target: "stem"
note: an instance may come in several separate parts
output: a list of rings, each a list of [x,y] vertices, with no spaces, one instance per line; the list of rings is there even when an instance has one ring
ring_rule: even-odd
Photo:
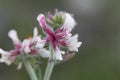
[[[37,75],[39,75],[39,80],[42,80],[42,73],[41,68],[39,71],[41,72]]]
[[[48,61],[47,67],[45,73],[43,80],[50,80],[51,75],[55,64],[55,63],[54,59],[55,61],[54,56],[54,51],[53,46],[49,46],[51,56]]]
[[[38,79],[35,73],[33,67],[32,69],[31,63],[27,60],[25,60],[24,63],[25,66],[27,71],[28,71],[29,77],[30,75],[31,80],[38,80]]]
[[[44,79],[42,80],[50,80],[50,77],[52,73],[54,66],[55,63],[52,61],[48,61],[47,67],[46,70],[44,77]]]
[[[36,74],[38,78],[38,80],[42,80],[42,71],[39,65],[35,65],[34,68]]]

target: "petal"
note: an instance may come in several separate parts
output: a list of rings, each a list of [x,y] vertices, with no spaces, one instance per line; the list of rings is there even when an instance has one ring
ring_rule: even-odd
[[[22,47],[24,52],[27,53],[29,53],[31,51],[29,47],[30,45],[30,41],[32,40],[26,39],[22,42]]]
[[[46,23],[45,16],[43,14],[39,14],[41,15],[38,15],[37,19],[40,25],[43,29],[46,34],[49,35],[53,35],[53,31],[52,30]]]
[[[5,62],[7,65],[10,65],[12,63],[12,60],[10,60],[10,55],[9,55],[9,52],[3,50],[1,48],[0,53],[2,54],[2,57],[0,58],[0,62],[3,63]],[[2,53],[1,52],[2,52]]]
[[[45,44],[45,41],[43,40],[41,40],[41,38],[37,36],[38,37],[34,37],[32,40],[32,43],[35,43],[35,47],[38,48],[43,48]]]
[[[38,35],[38,31],[37,27],[35,27],[33,33],[33,37],[34,37]]]
[[[5,51],[4,50],[0,48],[0,54],[7,52]]]
[[[43,43],[36,43],[35,48],[39,48],[39,49],[44,47],[45,44]]]
[[[49,21],[53,21],[54,19],[54,17],[49,11],[47,16],[49,20]]]
[[[76,46],[79,47],[82,45],[82,42],[77,42]]]
[[[72,14],[66,13],[64,13],[65,17],[64,23],[62,27],[60,28],[66,29],[70,29],[70,32],[76,25],[76,21],[74,19],[71,15]]]
[[[65,53],[64,51],[57,50],[55,54],[56,61],[57,60],[63,60],[62,54],[66,54]]]
[[[70,43],[72,40],[72,43],[74,43],[78,41],[78,34],[75,35],[68,39]]]
[[[64,38],[67,39],[68,39],[73,35],[71,33],[67,34],[68,35]]]
[[[25,47],[30,45],[30,41],[32,40],[28,39],[24,39],[22,43],[22,46]]]
[[[8,33],[8,35],[12,40],[15,45],[19,43],[20,43],[20,41],[17,34],[16,30],[10,30]]]
[[[5,62],[8,66],[12,64],[13,63],[9,60],[5,61]]]
[[[5,63],[9,66],[12,62],[9,60],[0,59],[0,62],[2,63],[6,62]]]
[[[78,34],[77,34],[73,36],[68,39],[67,42],[68,42],[67,46],[70,51],[77,51],[78,53],[78,48],[81,46],[82,42],[78,42]]]
[[[73,44],[69,44],[68,47],[68,48],[70,51],[74,51],[78,52],[78,48],[81,46],[82,42],[77,42]]]
[[[49,58],[50,56],[50,52],[47,50],[43,48],[38,50],[38,55],[39,53],[41,57],[45,58]]]
[[[30,50],[29,46],[26,46],[24,49],[25,54],[26,53],[30,53],[31,52],[31,48]]]
[[[46,27],[46,22],[44,14],[39,14],[37,18],[38,21],[41,27]]]

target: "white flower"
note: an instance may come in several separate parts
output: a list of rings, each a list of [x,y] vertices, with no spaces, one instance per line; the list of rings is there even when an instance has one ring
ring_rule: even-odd
[[[71,37],[71,36],[70,34],[67,40],[68,43],[67,48],[71,51],[77,51],[78,53],[78,48],[81,46],[82,42],[78,42],[78,35],[77,34],[75,35]]]
[[[8,66],[9,65],[14,61],[14,58],[10,57],[10,53],[6,51],[5,51],[2,49],[0,49],[0,54],[3,56],[0,58],[0,62],[3,63],[5,62]]]

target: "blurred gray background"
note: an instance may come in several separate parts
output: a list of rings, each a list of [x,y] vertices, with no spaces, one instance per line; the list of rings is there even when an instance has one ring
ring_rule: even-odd
[[[9,50],[13,48],[12,41],[8,38],[8,34],[7,34],[10,29],[16,29],[18,32],[20,39],[22,40],[27,37],[30,33],[32,36],[32,30],[36,25],[39,29],[39,25],[36,19],[37,15],[40,13],[44,13],[49,11],[54,12],[55,7],[56,8],[60,10],[69,12],[74,14],[74,16],[77,22],[77,27],[73,30],[73,34],[79,33],[79,40],[83,42],[82,46],[79,49],[79,53],[71,60],[65,63],[56,66],[52,75],[51,80],[120,80],[120,0],[0,0],[0,47],[6,50]],[[17,68],[18,67],[14,65],[8,66],[4,64],[0,64],[0,80],[30,80],[28,75],[24,67],[20,70],[18,72]],[[42,68],[44,69],[46,64],[42,64]]]

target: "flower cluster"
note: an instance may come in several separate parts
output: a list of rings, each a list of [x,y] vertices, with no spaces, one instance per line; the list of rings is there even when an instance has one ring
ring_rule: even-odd
[[[4,62],[9,65],[14,62],[19,58],[19,56],[23,55],[23,56],[27,55],[28,56],[32,56],[39,55],[44,58],[48,58],[52,56],[51,55],[49,48],[48,50],[48,45],[51,45],[53,48],[55,53],[53,55],[55,60],[59,60],[59,61],[63,60],[63,56],[67,53],[65,52],[78,52],[78,48],[81,46],[82,42],[78,42],[78,34],[74,35],[72,35],[71,31],[72,31],[76,24],[76,23],[72,15],[66,12],[58,11],[57,10],[53,16],[50,12],[47,15],[41,14],[38,15],[37,20],[39,23],[45,35],[45,37],[41,37],[38,33],[38,29],[35,27],[33,31],[33,37],[29,37],[25,39],[22,42],[18,37],[17,32],[14,30],[10,30],[8,34],[8,35],[12,40],[14,45],[14,49],[9,51],[5,51],[2,49],[0,49],[0,54],[3,56],[0,58],[0,62]]]
[[[42,56],[43,57],[49,57],[50,54],[49,51],[47,51],[44,47],[43,49],[45,42],[44,40],[41,40],[41,38],[38,34],[38,31],[36,27],[34,28],[33,37],[28,37],[28,38],[23,40],[23,42],[21,42],[17,35],[17,32],[14,30],[10,30],[8,34],[8,35],[12,40],[14,45],[14,49],[9,51],[5,51],[2,49],[0,49],[0,53],[2,54],[2,59],[1,57],[0,62],[4,62],[9,65],[13,62],[15,62],[17,58],[21,55],[24,55],[24,53],[29,54],[31,56],[36,55],[34,54],[38,54]],[[39,46],[39,50],[38,48]]]

